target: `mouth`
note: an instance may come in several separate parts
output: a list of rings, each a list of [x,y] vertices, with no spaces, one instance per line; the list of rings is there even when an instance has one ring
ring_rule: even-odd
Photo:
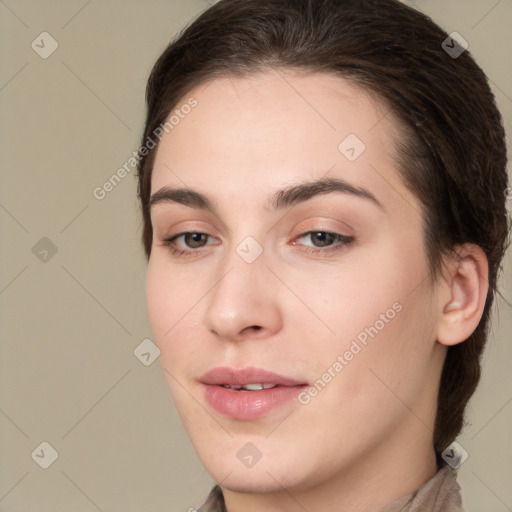
[[[242,420],[252,420],[262,417],[274,409],[284,405],[294,399],[304,388],[308,386],[307,382],[286,377],[263,369],[253,368],[236,369],[224,367],[217,367],[208,372],[199,379],[203,388],[206,400],[212,408],[225,417]]]
[[[253,384],[248,384],[240,386],[234,385],[222,385],[224,388],[233,390],[237,391],[241,390],[252,391],[257,391],[265,389],[271,389],[278,386],[277,384],[261,384],[251,383]]]

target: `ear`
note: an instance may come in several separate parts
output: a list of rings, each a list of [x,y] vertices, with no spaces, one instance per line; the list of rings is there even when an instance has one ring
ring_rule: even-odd
[[[464,341],[472,334],[477,327],[483,313],[489,287],[488,280],[488,261],[486,255],[479,246],[472,244],[465,244],[457,247],[445,263],[444,281],[439,285],[439,318],[437,336],[437,341],[444,346],[451,346]]]

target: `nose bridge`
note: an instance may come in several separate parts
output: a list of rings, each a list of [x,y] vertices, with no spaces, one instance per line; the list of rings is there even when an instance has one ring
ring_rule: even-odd
[[[236,233],[232,232],[233,242],[228,253],[224,257],[221,266],[221,272],[219,275],[223,276],[216,287],[219,294],[224,294],[224,288],[229,293],[231,289],[235,294],[247,291],[251,289],[255,292],[252,297],[256,299],[257,291],[257,284],[263,279],[268,279],[268,270],[266,266],[267,255],[264,253],[263,242],[261,243],[253,236],[238,237],[238,243]],[[251,294],[242,293],[243,297],[250,298]]]
[[[270,274],[266,266],[266,258],[261,244],[253,237],[247,237],[229,251],[219,268],[219,276],[208,295],[207,307],[205,312],[204,323],[210,330],[227,339],[236,339],[245,328],[256,326],[271,330],[277,329],[280,316],[276,298],[267,284]]]

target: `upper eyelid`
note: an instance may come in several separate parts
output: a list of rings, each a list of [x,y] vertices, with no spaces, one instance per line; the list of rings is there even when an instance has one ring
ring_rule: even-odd
[[[268,231],[273,231],[279,228],[283,221],[287,222],[290,211],[302,208],[311,208],[310,202],[312,202],[321,198],[328,197],[332,194],[336,196],[341,194],[335,191],[334,192],[317,194],[295,205],[285,208],[286,212],[284,215],[280,215],[277,221],[272,224]],[[221,218],[218,214],[208,208],[204,209],[199,208],[178,202],[169,201],[167,204],[182,206],[189,210],[191,209],[197,212],[211,214],[219,221],[222,230],[232,233],[233,231]],[[313,215],[323,216],[323,213],[326,213],[325,218],[329,218],[331,208],[327,206],[324,207],[320,205],[315,208],[315,210],[320,210],[318,213]],[[352,226],[338,219],[333,218],[331,219],[346,226],[352,230]],[[166,204],[166,201],[158,201],[155,205]],[[381,208],[383,208],[378,201],[372,201]],[[211,218],[210,220],[200,221],[201,222],[211,223]],[[153,230],[154,230],[156,221],[152,221]],[[352,197],[352,194],[344,194],[351,197]],[[364,195],[355,197],[365,197]],[[312,214],[308,211],[308,215]]]
[[[307,228],[302,229],[294,236],[299,236],[314,231],[318,232],[319,231],[326,232],[348,236],[352,236],[348,233],[339,232],[343,228],[328,227],[324,226],[327,218],[327,222],[335,222],[347,228],[351,232],[355,231],[353,227],[347,223],[339,219],[325,216],[323,221],[318,219],[313,221],[310,219],[295,224],[296,226],[306,222],[314,224],[311,229]],[[202,227],[193,227],[189,228],[180,229],[175,235],[168,235],[166,238],[180,234],[191,233],[204,233],[216,237],[210,233],[212,231],[220,232],[219,230],[212,227],[212,229],[206,228],[203,231]],[[269,233],[275,230],[281,222],[272,225],[268,231]],[[228,232],[232,233],[231,228]],[[211,225],[209,222],[205,224]],[[153,229],[154,233],[157,230]],[[296,229],[292,230],[296,232]]]

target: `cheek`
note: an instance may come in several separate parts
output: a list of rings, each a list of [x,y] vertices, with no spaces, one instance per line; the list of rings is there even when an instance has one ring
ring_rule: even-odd
[[[155,258],[149,262],[146,279],[146,301],[148,316],[155,343],[160,351],[160,362],[166,373],[165,376],[173,391],[176,384],[171,375],[181,379],[190,373],[197,376],[195,368],[205,357],[204,336],[196,336],[201,328],[201,322],[202,300],[208,288],[196,274],[192,275],[184,270],[173,268],[163,259]]]
[[[323,275],[317,274],[314,280],[306,280],[288,273],[287,281],[300,297],[307,297],[308,312],[303,308],[289,307],[289,318],[301,333],[300,338],[306,348],[304,352],[310,362],[315,361],[315,371],[318,376],[329,370],[337,360],[338,356],[342,356],[344,366],[355,367],[362,370],[352,374],[351,379],[344,379],[344,386],[354,387],[352,391],[368,387],[371,383],[382,387],[368,369],[380,370],[393,386],[398,386],[399,375],[414,379],[423,372],[422,365],[429,356],[433,343],[434,323],[433,294],[427,279],[428,269],[419,242],[411,248],[395,240],[382,250],[358,254],[358,260],[345,269],[341,267],[337,271],[330,269]]]
[[[185,316],[201,298],[200,292],[201,282],[197,277],[184,270],[169,265],[161,255],[152,255],[148,265],[146,279],[146,300],[149,318],[152,326],[155,330],[154,335],[160,337],[164,334]]]
[[[197,295],[194,291],[193,286],[187,286],[179,277],[179,273],[170,271],[167,265],[154,258],[149,261],[146,279],[146,301],[149,320],[155,340],[161,351],[166,351],[173,336],[180,325],[186,318],[187,311],[191,310],[194,303],[198,300]],[[194,281],[188,281],[193,285]]]
[[[173,304],[177,301],[172,291],[170,280],[161,267],[156,263],[154,259],[150,259],[147,271],[146,280],[146,302],[149,320],[155,340],[159,344],[163,338],[167,329],[172,326],[169,312],[174,311]]]
[[[346,343],[358,336],[364,341],[366,329],[376,325],[379,332],[397,317],[397,310],[404,301],[416,274],[413,270],[398,264],[392,253],[388,254],[369,251],[365,254],[359,253],[357,258],[352,261],[335,266],[326,267],[321,271],[308,272],[309,278],[304,280],[304,271],[296,272],[282,271],[283,279],[303,301],[305,307],[301,306],[292,296],[288,300],[289,316],[292,320],[291,324],[300,325],[309,335],[303,336],[304,341],[311,340],[315,345],[319,335],[323,341],[322,346],[329,346],[337,351],[342,350]]]

